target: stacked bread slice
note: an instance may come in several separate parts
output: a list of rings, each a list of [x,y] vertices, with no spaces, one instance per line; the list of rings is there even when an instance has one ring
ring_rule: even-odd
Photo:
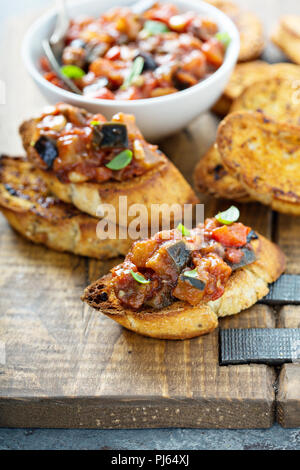
[[[111,258],[126,254],[132,242],[124,226],[119,225],[120,211],[119,200],[126,195],[128,208],[133,204],[142,204],[148,217],[145,223],[151,223],[151,204],[178,204],[182,207],[186,204],[193,204],[197,202],[194,192],[171,162],[154,146],[146,142],[136,126],[133,117],[120,114],[111,122],[106,123],[102,115],[92,115],[81,109],[62,103],[48,109],[39,116],[23,123],[19,129],[27,157],[16,157],[2,156],[0,162],[0,209],[14,229],[33,242],[43,244],[53,249],[101,259]],[[114,237],[101,238],[97,234],[97,226],[101,216],[101,207],[110,204],[116,213],[116,228]],[[109,168],[109,162],[122,153],[131,160],[122,169],[114,170]],[[116,147],[101,147],[102,130],[103,123],[108,136],[116,143]]]
[[[299,90],[296,86],[299,82],[300,67],[292,64],[277,64],[269,67],[272,75],[264,80],[255,81],[244,89],[235,99],[231,105],[230,112],[226,118],[222,121],[219,127],[216,143],[199,162],[195,171],[195,185],[200,192],[208,193],[216,197],[231,199],[241,202],[258,201],[284,213],[300,215],[300,190],[299,169],[300,121]],[[284,78],[279,74],[285,70],[295,75],[293,79],[287,72],[288,78]],[[273,77],[275,65],[279,67]]]

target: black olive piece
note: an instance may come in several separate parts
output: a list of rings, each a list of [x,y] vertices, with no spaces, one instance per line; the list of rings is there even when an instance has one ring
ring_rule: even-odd
[[[244,255],[239,263],[228,263],[230,267],[231,267],[233,271],[237,270],[237,269],[250,264],[256,261],[256,256],[253,250],[245,247],[241,249],[244,254]]]
[[[8,184],[4,184],[5,189],[13,196],[18,196],[18,194],[17,190],[12,187]]]
[[[189,282],[191,285],[193,287],[201,291],[203,291],[204,290],[206,285],[204,282],[197,278],[191,277],[184,274],[186,273],[182,273],[180,276],[180,280],[185,282]]]
[[[250,240],[258,239],[258,236],[254,230],[251,230],[247,236],[247,243],[249,243],[252,241]]]
[[[166,248],[167,252],[174,262],[176,266],[178,271],[181,271],[187,264],[190,258],[190,252],[186,247],[185,242],[181,240],[174,243],[167,247]]]
[[[155,70],[158,66],[158,65],[154,59],[151,54],[143,51],[139,51],[135,56],[135,58],[140,57],[141,57],[144,59],[144,63],[143,67],[142,72],[147,71],[151,71]]]
[[[84,49],[88,46],[87,45],[82,39],[78,38],[76,39],[74,39],[70,44],[70,46],[76,48],[80,48]]]
[[[36,142],[34,146],[35,149],[46,164],[47,165],[47,169],[51,169],[55,160],[58,155],[58,152],[56,144],[54,141],[45,136],[41,136]]]
[[[100,128],[100,126],[94,126],[94,135],[96,139],[94,142],[102,148],[112,148],[116,147],[125,148],[129,146],[128,139],[127,128],[125,124],[121,124],[112,122],[102,124]]]

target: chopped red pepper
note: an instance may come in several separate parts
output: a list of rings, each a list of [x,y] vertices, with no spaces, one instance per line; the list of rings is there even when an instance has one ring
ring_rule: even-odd
[[[105,56],[106,59],[113,60],[119,59],[121,54],[121,50],[119,46],[114,46],[110,49],[109,49]]]
[[[212,238],[226,246],[233,247],[240,247],[244,246],[247,242],[247,236],[251,229],[247,227],[240,223],[235,223],[227,227],[226,225],[217,228],[212,231]]]
[[[202,51],[205,55],[208,62],[209,63],[217,67],[221,66],[224,60],[225,50],[223,44],[218,40],[214,38],[212,38],[205,42],[202,46]]]
[[[145,18],[157,21],[161,21],[167,24],[172,16],[180,14],[178,9],[175,5],[169,4],[164,4],[162,5],[158,5],[149,10],[144,13]]]

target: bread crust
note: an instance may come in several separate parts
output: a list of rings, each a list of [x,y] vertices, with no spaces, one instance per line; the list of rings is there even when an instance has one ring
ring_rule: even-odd
[[[244,11],[235,4],[229,1],[223,0],[206,0],[206,1],[222,11],[231,18],[238,28],[240,35],[240,51],[238,61],[241,62],[254,60],[261,55],[265,44],[262,24],[259,18],[254,14],[248,11]]]
[[[82,213],[73,206],[62,202],[50,196],[47,186],[35,168],[29,162],[22,158],[13,158],[2,156],[0,160],[0,210],[14,229],[32,242],[44,245],[57,251],[65,251],[80,255],[101,259],[111,258],[126,254],[132,243],[130,239],[101,240],[97,236],[96,231],[98,219]]]
[[[280,212],[296,215],[300,215],[300,138],[299,127],[284,123],[278,123],[260,113],[244,111],[233,113],[226,117],[219,127],[217,139],[218,148],[224,165],[254,199],[272,207]]]
[[[142,204],[147,209],[148,221],[150,221],[151,207],[154,204],[179,204],[182,206],[185,204],[194,204],[198,202],[195,193],[175,166],[162,154],[162,162],[141,176],[132,178],[126,181],[118,182],[108,182],[100,184],[90,182],[78,183],[63,183],[56,176],[53,171],[49,171],[39,170],[43,179],[47,184],[52,193],[64,202],[72,204],[80,210],[92,216],[96,216],[101,217],[101,212],[98,207],[102,204],[110,204],[115,208],[116,222],[118,224],[124,225],[119,217],[120,196],[127,196],[127,204],[128,208],[134,204]],[[23,123],[20,128],[20,132],[25,150],[28,154],[30,151],[30,146],[36,125],[34,120],[30,120]],[[109,213],[104,217],[110,221],[114,222]],[[136,215],[132,216],[128,215],[128,223],[136,217]]]
[[[201,193],[205,193],[213,196],[217,198],[232,199],[241,202],[249,202],[251,199],[244,187],[239,183],[237,179],[232,176],[224,166],[222,162],[221,157],[216,144],[215,143],[201,159],[195,168],[194,179],[196,189]]]
[[[272,41],[296,64],[300,64],[300,16],[292,15],[286,15],[280,18],[280,22],[271,36]]]
[[[294,80],[300,80],[300,68],[298,65],[287,63],[270,64],[266,62],[257,60],[258,61],[254,61],[237,64],[226,88],[223,94],[216,104],[214,105],[213,110],[222,116],[224,116],[230,112],[230,109],[236,99],[250,86],[258,82],[274,78],[280,78]]]
[[[273,77],[273,78],[254,83],[245,89],[241,95],[235,100],[230,110],[232,112],[247,110],[254,111],[260,111],[276,120],[286,122],[295,125],[300,125],[300,110],[299,103],[293,99],[295,92],[294,81],[288,79]]]
[[[105,276],[85,289],[82,299],[92,307],[129,329],[143,335],[161,339],[167,339],[182,340],[202,335],[213,331],[218,325],[218,317],[236,314],[254,304],[268,293],[268,283],[273,282],[281,275],[285,268],[285,257],[278,247],[260,235],[259,239],[252,242],[258,260],[251,265],[239,269],[233,273],[226,286],[223,296],[216,301],[203,303],[193,307],[185,302],[179,301],[159,311],[151,309],[144,309],[138,312],[123,308],[110,286],[111,274]]]

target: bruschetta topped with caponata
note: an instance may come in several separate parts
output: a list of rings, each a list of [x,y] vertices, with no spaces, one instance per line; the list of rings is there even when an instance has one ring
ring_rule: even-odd
[[[135,242],[126,257],[123,263],[113,268],[110,273],[86,289],[82,299],[128,328],[146,335],[160,338],[181,339],[201,335],[217,327],[217,317],[237,313],[253,304],[268,293],[268,283],[273,282],[281,275],[285,266],[284,257],[279,248],[251,229],[238,221],[239,213],[238,208],[232,207],[190,230],[180,224],[175,230],[160,232],[148,239]]]

